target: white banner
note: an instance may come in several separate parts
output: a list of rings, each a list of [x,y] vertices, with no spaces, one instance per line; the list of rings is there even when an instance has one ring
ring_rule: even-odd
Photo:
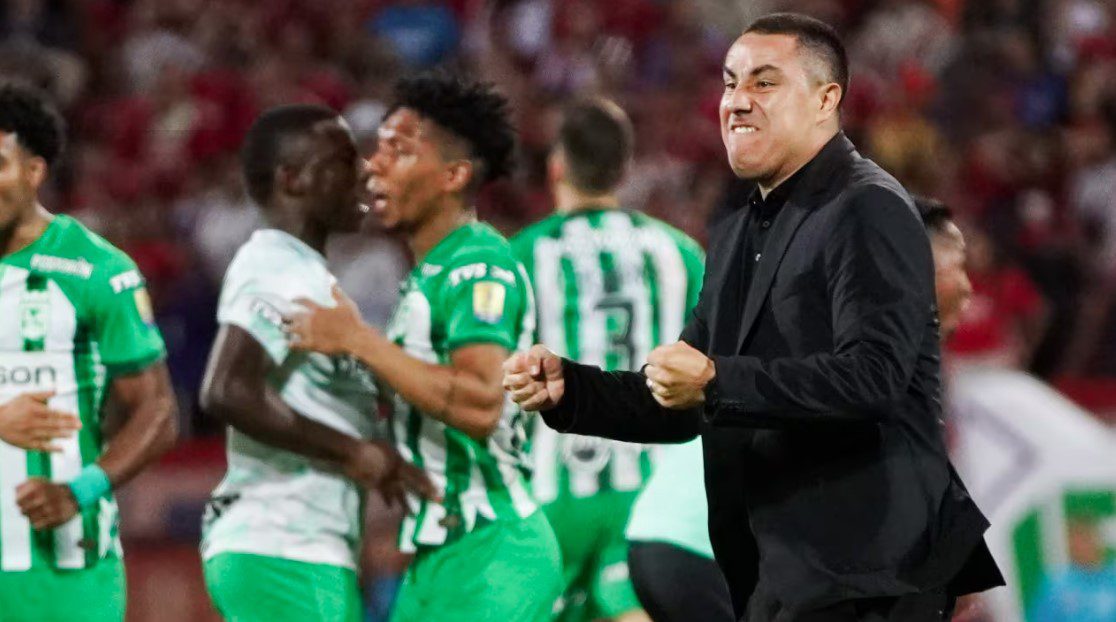
[[[1047,578],[1068,564],[1066,517],[1084,511],[1100,519],[1110,551],[1116,548],[1116,435],[1101,422],[1034,377],[1014,371],[967,369],[950,380],[950,410],[958,441],[954,451],[955,464],[975,500],[993,524],[986,539],[1009,584],[985,595],[986,606],[995,622],[1032,622],[1028,610]]]

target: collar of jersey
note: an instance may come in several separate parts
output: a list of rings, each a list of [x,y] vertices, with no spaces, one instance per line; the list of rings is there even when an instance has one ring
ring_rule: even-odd
[[[476,227],[481,224],[477,221],[470,221],[460,226],[449,233],[430,250],[420,264],[435,264],[444,259],[443,255],[452,251],[457,245],[456,241],[467,234],[475,231]]]
[[[49,244],[49,242],[61,228],[63,225],[67,224],[71,217],[64,215],[54,215],[40,236],[24,247],[12,253],[0,257],[0,262],[16,258],[27,253],[35,252],[38,249]]]
[[[263,239],[269,239],[290,247],[299,254],[307,257],[324,265],[327,264],[325,257],[320,253],[296,237],[288,233],[278,229],[259,229],[252,236]]]

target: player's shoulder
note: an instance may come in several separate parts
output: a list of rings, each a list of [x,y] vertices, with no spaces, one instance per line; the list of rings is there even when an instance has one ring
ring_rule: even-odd
[[[510,238],[510,242],[518,257],[529,251],[540,239],[556,237],[560,235],[562,223],[566,220],[566,215],[555,213],[526,226]]]
[[[489,224],[480,222],[467,225],[468,229],[444,256],[442,262],[445,267],[451,268],[477,262],[488,263],[495,263],[503,265],[515,265],[517,261],[511,242]]]
[[[325,272],[322,258],[290,235],[280,231],[271,229],[261,229],[254,232],[250,237],[236,252],[226,271],[225,283],[245,280],[287,282],[300,281]]]
[[[704,251],[699,243],[693,238],[675,226],[670,224],[665,221],[634,210],[626,211],[632,220],[634,226],[664,237],[670,241],[679,251],[683,256],[700,259],[704,259]]]
[[[29,260],[32,269],[62,279],[71,279],[92,284],[110,283],[118,290],[140,285],[142,281],[134,262],[126,253],[73,217],[59,214],[51,225],[54,231],[49,243],[41,247]]]
[[[467,281],[492,279],[506,282],[510,286],[522,285],[523,278],[519,270],[520,263],[513,251],[511,243],[492,227],[485,223],[472,223],[468,228],[448,251],[433,259],[437,266],[425,265],[434,278],[452,289]]]

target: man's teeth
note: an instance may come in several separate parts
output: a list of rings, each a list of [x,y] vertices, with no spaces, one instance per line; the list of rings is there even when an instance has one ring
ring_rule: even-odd
[[[749,126],[736,126],[731,129],[732,133],[740,134],[751,133],[758,131],[756,128]]]

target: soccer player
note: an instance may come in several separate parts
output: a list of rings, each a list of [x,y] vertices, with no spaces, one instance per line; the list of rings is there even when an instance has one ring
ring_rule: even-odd
[[[669,225],[638,212],[622,209],[615,194],[633,151],[633,131],[625,112],[608,100],[578,102],[566,110],[547,170],[557,213],[517,233],[512,242],[516,255],[527,269],[535,289],[538,312],[537,341],[574,360],[613,370],[638,370],[654,347],[677,339],[701,288],[704,255],[697,243]],[[566,588],[557,620],[570,621],[607,619],[621,621],[647,620],[630,582],[624,532],[630,509],[651,467],[648,453],[641,445],[555,432],[545,425],[536,425],[532,448],[536,469],[532,486],[557,536],[562,553]]]
[[[350,131],[335,111],[316,106],[299,105],[274,108],[263,113],[249,130],[241,153],[248,192],[264,213],[270,227],[256,232],[239,250],[227,271],[217,313],[220,327],[204,379],[201,397],[204,410],[228,424],[228,471],[207,506],[201,547],[207,586],[216,607],[227,619],[241,621],[359,621],[362,609],[356,573],[365,489],[377,488],[395,495],[401,482],[422,485],[388,443],[367,440],[376,434],[377,390],[372,377],[350,358],[291,351],[283,318],[303,296],[327,303],[334,280],[322,254],[329,234],[356,230],[364,215],[358,198],[363,166]]]
[[[57,429],[0,442],[0,618],[6,622],[31,622],[83,620],[120,622],[125,616],[125,577],[117,528],[117,508],[111,494],[173,445],[177,434],[177,409],[164,360],[164,347],[140,273],[129,257],[70,217],[50,214],[36,197],[59,153],[64,140],[62,119],[43,94],[22,85],[0,85],[0,405],[0,419],[25,418],[31,411],[60,420],[76,414],[82,424],[79,433],[50,442]],[[107,400],[118,417],[109,433],[104,420]]]
[[[472,203],[481,185],[510,171],[513,142],[504,98],[487,87],[439,73],[407,78],[399,83],[370,161],[372,209],[385,228],[403,235],[418,262],[403,284],[401,299],[385,335],[363,323],[353,304],[339,293],[334,309],[308,303],[312,313],[294,318],[291,329],[298,348],[356,356],[395,392],[393,431],[400,451],[412,463],[425,469],[435,484],[440,501],[424,501],[412,496],[399,538],[401,549],[415,553],[393,611],[392,622],[540,622],[547,620],[561,589],[559,553],[554,534],[526,487],[523,415],[502,393],[502,362],[510,352],[528,345],[533,334],[534,312],[531,287],[508,242],[488,225],[477,222]]]

